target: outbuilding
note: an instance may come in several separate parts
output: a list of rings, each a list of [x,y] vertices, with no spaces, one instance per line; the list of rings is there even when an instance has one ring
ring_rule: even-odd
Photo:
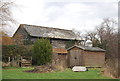
[[[80,46],[75,45],[67,49],[68,51],[68,67],[79,66],[94,67],[102,67],[104,65],[105,61],[105,50],[101,49],[102,48],[95,47],[81,46]]]

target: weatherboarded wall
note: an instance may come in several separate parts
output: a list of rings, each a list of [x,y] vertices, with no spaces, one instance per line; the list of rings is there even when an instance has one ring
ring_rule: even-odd
[[[88,51],[84,51],[83,55],[84,63],[85,66],[89,66],[102,67],[104,65],[105,59],[105,53],[103,52],[94,52]]]
[[[30,37],[21,24],[21,28],[20,26],[13,36],[13,39],[15,43],[16,44],[20,45],[23,44],[23,41],[28,39]]]
[[[79,48],[75,47],[70,50],[68,50],[68,66],[71,67],[77,65],[82,66],[97,67],[102,67],[104,65],[105,59],[105,52],[101,52],[91,51],[85,51]]]

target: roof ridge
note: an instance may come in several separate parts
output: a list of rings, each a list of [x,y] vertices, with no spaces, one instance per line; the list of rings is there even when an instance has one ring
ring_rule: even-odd
[[[72,49],[73,47],[77,47],[83,49],[83,50],[94,51],[106,51],[104,49],[97,47],[93,47],[85,46],[77,45],[73,45],[73,46],[67,49],[68,50]],[[94,49],[93,50],[93,48],[94,48]]]
[[[73,30],[64,29],[51,27],[41,26],[36,25],[24,24],[19,24],[22,25],[26,25],[36,27],[46,28],[53,29],[63,30],[67,31],[71,31]]]

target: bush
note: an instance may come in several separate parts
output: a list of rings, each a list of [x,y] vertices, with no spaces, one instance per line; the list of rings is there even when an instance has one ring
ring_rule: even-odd
[[[51,45],[49,40],[47,39],[41,38],[43,39],[39,39],[34,43],[33,50],[34,51],[33,58],[33,62],[37,64],[37,65],[41,65],[46,64],[50,62],[51,62],[52,56],[52,45]]]
[[[17,45],[2,45],[2,59],[5,63],[8,59],[8,57],[12,57],[10,58],[17,56],[15,57],[24,56],[30,55],[30,50],[32,49],[28,49],[28,47]]]

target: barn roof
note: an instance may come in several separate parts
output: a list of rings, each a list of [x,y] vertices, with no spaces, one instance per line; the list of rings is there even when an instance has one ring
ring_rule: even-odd
[[[39,26],[31,25],[23,24],[19,25],[23,27],[24,27],[27,32],[30,36],[37,37],[45,37],[52,38],[65,39],[76,40],[80,40],[80,38],[78,38],[72,30],[68,30],[56,28],[49,27]]]
[[[53,53],[68,53],[66,49],[60,48],[53,48]]]
[[[75,45],[67,49],[68,50],[73,49],[71,48],[77,47],[84,50],[89,51],[93,51],[104,52],[105,50],[98,47],[94,47],[84,46],[82,46]]]

